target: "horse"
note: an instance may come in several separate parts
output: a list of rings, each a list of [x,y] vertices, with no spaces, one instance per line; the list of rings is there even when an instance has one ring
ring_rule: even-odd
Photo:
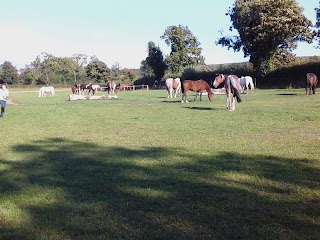
[[[217,74],[213,83],[213,86],[216,88],[222,83],[224,82],[224,86],[226,91],[227,100],[226,98],[226,108],[230,111],[234,111],[235,109],[235,97],[237,100],[237,102],[242,102],[239,91],[240,87],[240,82],[238,77],[234,75],[229,75]]]
[[[108,91],[108,95],[111,91],[111,94],[115,94],[116,90],[116,86],[117,86],[115,81],[109,81],[107,84]]]
[[[78,84],[71,86],[71,90],[73,94],[77,94],[80,95],[80,90],[81,92],[80,87],[80,85]]]
[[[201,79],[202,80],[184,80],[182,84],[182,93],[183,93],[181,102],[184,103],[184,102],[188,103],[187,99],[186,101],[187,92],[190,90],[198,93],[195,95],[194,102],[199,94],[200,96],[200,101],[202,101],[202,91],[207,91],[208,95],[208,98],[211,102],[213,94],[209,85],[207,82]]]
[[[181,82],[180,78],[174,78],[176,79],[170,78],[169,78],[165,81],[165,85],[167,90],[168,98],[173,98],[173,92],[175,92],[174,97],[175,98],[177,97],[177,93],[179,97],[181,94]]]
[[[312,73],[307,73],[306,76],[307,81],[306,86],[306,95],[311,95],[311,90],[314,95],[316,93],[316,89],[318,81],[316,74]],[[309,88],[309,92],[308,94],[308,90]]]
[[[92,85],[92,89],[95,91],[99,91],[101,89],[100,85]]]
[[[92,87],[92,83],[84,84],[86,83],[80,85],[80,94],[83,95],[84,95],[84,90],[88,89],[86,90],[88,90],[88,94],[89,96],[92,92],[92,95],[94,95],[95,91]]]
[[[50,86],[44,87],[46,86],[44,86],[40,88],[39,91],[39,97],[46,97],[47,95],[48,92],[50,97],[54,96],[55,92],[54,87]]]
[[[250,86],[251,93],[253,92],[254,88],[253,80],[251,76],[242,76],[240,79],[241,93],[245,93],[244,92],[246,88],[246,93],[248,93],[249,88],[249,84]]]

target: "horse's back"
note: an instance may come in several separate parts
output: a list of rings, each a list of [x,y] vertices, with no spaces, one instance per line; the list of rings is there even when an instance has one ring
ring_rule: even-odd
[[[247,77],[242,76],[240,79],[240,84],[241,86],[245,86],[247,81],[246,78]]]
[[[228,84],[230,84],[235,88],[238,90],[242,89],[241,88],[241,82],[240,84],[241,78],[239,80],[239,77],[235,75],[229,75],[226,77],[228,80],[229,81],[225,81],[225,86],[226,90],[229,86]]]
[[[206,90],[211,87],[209,85],[205,80],[199,79],[201,80],[184,80],[182,84],[183,86],[183,90],[199,91]]]
[[[168,78],[167,80],[166,78],[165,85],[168,90],[169,89],[173,87],[173,78]]]
[[[312,84],[314,84],[318,82],[318,78],[317,78],[316,74],[312,73],[308,73],[306,74],[307,80],[308,82]]]
[[[174,81],[173,82],[172,85],[173,89],[176,89],[180,87],[181,85],[181,83],[180,78],[176,78],[172,80]]]

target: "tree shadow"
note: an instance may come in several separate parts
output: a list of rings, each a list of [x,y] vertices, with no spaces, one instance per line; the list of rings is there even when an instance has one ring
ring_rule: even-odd
[[[45,238],[66,239],[212,239],[295,238],[311,238],[320,235],[319,226],[316,222],[320,214],[319,203],[309,196],[302,199],[292,199],[305,188],[319,192],[320,174],[315,162],[307,159],[283,159],[273,156],[249,155],[226,152],[211,156],[186,153],[184,149],[151,147],[137,150],[119,147],[104,148],[93,143],[57,138],[53,138],[42,141],[36,141],[29,144],[16,145],[13,150],[24,155],[26,160],[19,162],[1,159],[0,163],[7,166],[7,170],[1,171],[1,185],[2,199],[14,201],[14,205],[29,218],[26,224],[14,224],[1,213],[0,224],[0,236],[4,239],[41,239]],[[173,163],[167,160],[177,157],[187,160]],[[33,193],[44,196],[31,197]],[[145,158],[144,165],[140,162]],[[28,196],[23,202],[23,196]]]

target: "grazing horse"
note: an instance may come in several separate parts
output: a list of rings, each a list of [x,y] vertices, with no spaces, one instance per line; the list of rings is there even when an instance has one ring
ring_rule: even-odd
[[[108,91],[108,95],[111,91],[111,94],[115,94],[116,90],[116,86],[117,86],[115,81],[110,81],[107,83]]]
[[[194,80],[196,81],[190,80],[184,80],[182,84],[182,93],[183,93],[181,102],[184,103],[184,102],[188,103],[187,99],[186,101],[187,92],[190,90],[198,93],[196,95],[194,99],[194,102],[199,94],[200,96],[200,101],[202,101],[202,91],[207,91],[208,95],[208,99],[211,101],[212,100],[212,96],[213,94],[209,85],[206,81],[202,80]]]
[[[101,88],[100,85],[92,85],[92,89],[95,91],[100,91]]]
[[[244,92],[246,88],[246,93],[248,93],[249,89],[249,84],[250,86],[251,93],[253,92],[254,88],[253,80],[251,76],[242,76],[240,79],[241,93],[245,93]]]
[[[234,75],[229,75],[217,74],[215,79],[213,83],[213,86],[216,88],[222,83],[224,82],[224,86],[226,91],[227,100],[226,98],[226,108],[230,110],[228,111],[234,111],[235,109],[235,97],[237,100],[237,102],[242,102],[239,91],[240,87],[240,82],[238,77]]]
[[[40,88],[39,91],[39,97],[46,97],[47,95],[48,92],[50,97],[54,96],[55,92],[54,87],[50,86],[44,87],[46,86],[44,86]]]
[[[80,95],[80,85],[78,84],[74,85],[71,87],[71,90],[73,94],[77,94]]]
[[[90,84],[81,84],[80,87],[80,91],[81,95],[84,95],[84,92],[87,88],[88,92],[88,96],[89,95],[92,93],[93,96],[95,92],[95,91],[92,87],[92,83],[88,83]]]
[[[165,81],[165,85],[167,90],[168,98],[173,98],[173,92],[175,92],[174,97],[175,98],[177,97],[177,93],[179,97],[181,94],[181,82],[180,78],[174,78],[176,79],[170,78],[169,78]]]
[[[306,95],[311,95],[311,90],[314,95],[316,93],[316,89],[318,81],[317,76],[313,73],[307,73],[306,76],[307,81],[306,88]],[[308,90],[309,88],[309,92],[308,94]]]

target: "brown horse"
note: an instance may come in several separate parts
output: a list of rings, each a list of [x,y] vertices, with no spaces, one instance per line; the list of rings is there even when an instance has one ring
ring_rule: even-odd
[[[310,95],[311,95],[311,90],[314,95],[316,93],[316,89],[318,81],[317,76],[313,73],[307,73],[306,76],[307,81],[306,88],[306,95]],[[308,88],[309,90],[309,94],[308,93]]]
[[[182,93],[183,93],[181,102],[184,103],[184,102],[188,103],[187,99],[186,101],[187,92],[190,90],[198,93],[196,95],[194,99],[194,102],[199,94],[200,96],[200,102],[202,99],[202,91],[207,91],[209,100],[211,101],[212,100],[212,96],[213,94],[209,85],[206,81],[202,80],[194,80],[196,81],[190,80],[184,80],[182,84]]]
[[[224,85],[226,92],[227,99],[226,100],[226,104],[227,102],[226,108],[230,110],[228,111],[234,111],[235,109],[235,97],[237,100],[237,102],[242,102],[239,91],[241,88],[239,78],[235,75],[229,75],[217,74],[215,79],[213,83],[213,85],[216,89],[221,83],[224,83]]]
[[[80,85],[78,84],[74,85],[71,87],[71,89],[72,93],[75,94],[80,94]]]

